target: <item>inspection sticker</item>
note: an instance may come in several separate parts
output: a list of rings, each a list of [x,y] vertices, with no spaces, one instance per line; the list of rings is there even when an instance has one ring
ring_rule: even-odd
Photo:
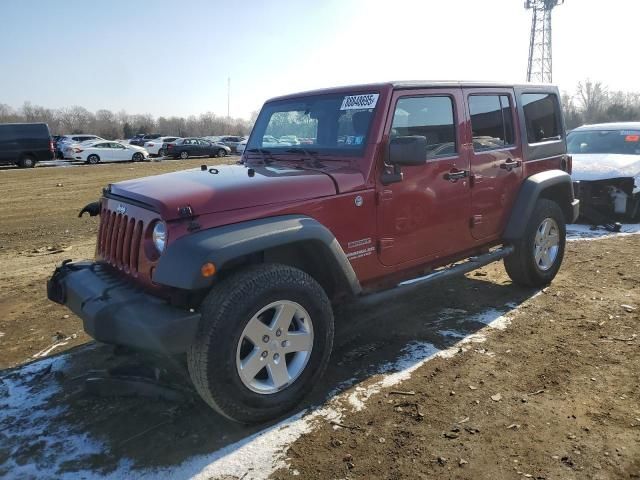
[[[365,94],[361,95],[345,96],[342,103],[340,110],[365,109],[371,109],[376,106],[379,94]]]

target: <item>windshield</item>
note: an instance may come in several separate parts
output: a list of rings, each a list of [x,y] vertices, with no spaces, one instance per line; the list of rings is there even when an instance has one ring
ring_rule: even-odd
[[[274,153],[285,153],[290,150],[299,148],[317,153],[327,153],[347,155],[361,155],[367,141],[371,123],[379,95],[374,92],[354,95],[334,94],[312,96],[267,103],[262,109],[247,145],[247,151],[254,149],[264,149]]]
[[[567,137],[567,147],[569,153],[580,154],[601,154],[605,153],[610,154],[640,155],[640,130],[585,130],[570,132]]]

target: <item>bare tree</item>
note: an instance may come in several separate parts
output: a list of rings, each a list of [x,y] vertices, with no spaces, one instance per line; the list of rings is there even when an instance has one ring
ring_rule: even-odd
[[[588,123],[594,123],[604,109],[607,98],[607,91],[601,82],[593,82],[588,79],[583,83],[578,83],[577,92],[582,109],[584,121]]]
[[[62,108],[55,110],[35,105],[26,101],[18,111],[5,104],[0,104],[0,122],[4,123],[15,122],[44,122],[48,124],[52,134],[91,133],[107,138],[128,138],[138,133],[158,133],[166,135],[187,136],[204,136],[229,134],[244,135],[249,132],[257,116],[257,112],[253,112],[251,120],[239,119],[232,119],[209,112],[204,113],[198,116],[194,115],[187,117],[166,117],[162,116],[157,119],[148,114],[137,114],[131,115],[123,110],[116,113],[106,109],[101,109],[93,113],[80,106],[74,106]]]

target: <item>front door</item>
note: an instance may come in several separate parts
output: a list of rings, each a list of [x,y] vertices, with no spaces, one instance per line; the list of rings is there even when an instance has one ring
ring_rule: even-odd
[[[395,265],[418,260],[427,261],[464,248],[469,242],[469,219],[470,197],[468,173],[469,169],[468,159],[463,147],[465,141],[463,101],[461,89],[424,90],[398,91],[394,93],[385,133],[388,140],[401,136],[420,135],[427,139],[428,151],[424,165],[402,167],[403,180],[389,185],[379,185],[379,198],[378,219],[380,235],[379,253],[380,261],[386,265]]]
[[[522,152],[518,138],[515,117],[513,89],[465,89],[464,93],[472,134],[472,143],[469,153],[472,179],[471,198],[471,233],[476,240],[497,238],[505,227],[522,178]]]

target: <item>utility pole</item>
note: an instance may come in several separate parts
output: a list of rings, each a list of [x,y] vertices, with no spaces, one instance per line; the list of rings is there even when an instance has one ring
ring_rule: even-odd
[[[230,85],[231,81],[229,76],[228,78],[228,92],[227,111],[227,119],[230,119]]]
[[[527,75],[527,82],[552,83],[552,40],[551,15],[553,8],[564,3],[564,0],[525,0],[525,8],[532,10],[532,18]]]

